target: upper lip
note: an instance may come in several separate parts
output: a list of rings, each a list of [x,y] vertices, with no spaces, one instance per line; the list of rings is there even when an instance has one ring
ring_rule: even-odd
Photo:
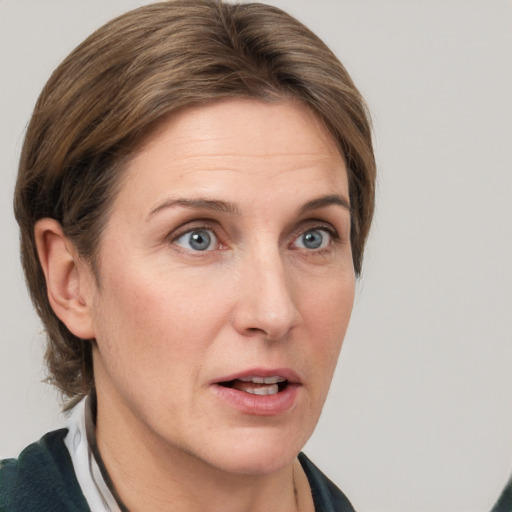
[[[290,383],[301,384],[302,380],[297,372],[289,368],[251,368],[214,379],[214,383],[228,382],[239,379],[246,379],[251,377],[260,378],[278,377],[284,379]]]

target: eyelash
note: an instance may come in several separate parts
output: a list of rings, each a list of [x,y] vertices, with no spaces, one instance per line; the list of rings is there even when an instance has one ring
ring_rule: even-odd
[[[330,236],[331,242],[328,247],[317,250],[312,249],[305,251],[312,254],[320,254],[328,250],[333,243],[339,243],[341,238],[337,230],[330,225],[320,221],[310,220],[300,226],[291,233],[292,243],[293,243],[306,233],[312,231],[324,231]],[[173,233],[169,243],[174,244],[180,238],[189,233],[196,231],[212,231],[216,238],[218,245],[223,246],[222,242],[222,238],[218,233],[218,229],[215,224],[205,221],[201,221],[200,223],[191,225],[189,224],[185,226],[176,233]],[[196,251],[188,250],[182,247],[178,246],[179,250],[195,256],[205,256],[205,254],[212,252],[212,250]],[[300,250],[300,248],[296,248],[295,250]],[[218,250],[218,247],[213,250]]]
[[[312,222],[301,226],[291,234],[294,242],[296,240],[306,233],[312,231],[323,231],[328,233],[332,240],[332,242],[338,242],[340,239],[339,233],[331,225],[323,223],[320,221],[308,221]]]
[[[222,245],[221,238],[218,234],[214,224],[202,220],[200,224],[187,224],[184,228],[179,230],[177,233],[173,233],[171,238],[170,243],[173,244],[182,237],[189,233],[196,231],[212,231],[217,239],[218,244]],[[179,250],[191,255],[196,256],[204,256],[204,253],[208,253],[213,251],[196,251],[188,250],[180,246],[176,246]]]

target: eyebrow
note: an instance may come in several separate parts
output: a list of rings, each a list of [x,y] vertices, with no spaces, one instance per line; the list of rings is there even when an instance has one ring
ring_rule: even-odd
[[[300,214],[306,213],[312,210],[320,209],[328,206],[335,205],[340,206],[345,209],[349,212],[351,212],[350,204],[348,199],[342,196],[335,194],[327,195],[308,202],[300,208]]]
[[[168,199],[151,210],[146,219],[147,222],[160,211],[178,206],[179,207],[194,209],[206,210],[229,214],[236,216],[240,215],[240,211],[236,204],[229,202],[218,200],[200,198],[186,199],[181,197],[176,199]],[[350,203],[345,197],[335,194],[320,197],[310,201],[305,204],[300,208],[299,213],[302,214],[329,206],[334,205],[340,206],[350,212]]]
[[[177,199],[170,199],[165,201],[154,208],[150,211],[146,219],[146,222],[157,213],[165,209],[175,207],[177,206],[186,208],[207,210],[234,215],[239,215],[239,209],[235,204],[219,200],[203,199],[204,198],[191,199],[179,198]]]

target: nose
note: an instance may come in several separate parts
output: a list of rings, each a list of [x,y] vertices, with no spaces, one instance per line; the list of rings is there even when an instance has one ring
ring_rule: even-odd
[[[298,321],[299,315],[294,299],[292,278],[288,276],[277,248],[270,251],[262,251],[258,254],[247,258],[241,270],[234,314],[234,325],[236,330],[245,336],[261,336],[270,341],[276,341],[285,338]]]

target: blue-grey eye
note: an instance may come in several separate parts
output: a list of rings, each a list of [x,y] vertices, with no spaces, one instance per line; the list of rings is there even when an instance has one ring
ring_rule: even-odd
[[[331,236],[327,230],[321,229],[315,229],[304,232],[296,241],[295,245],[300,248],[308,249],[312,250],[321,249],[327,247],[330,241]]]
[[[211,230],[201,229],[193,230],[186,233],[181,236],[176,240],[176,244],[186,249],[196,251],[205,251],[214,249],[217,244],[217,238]]]

